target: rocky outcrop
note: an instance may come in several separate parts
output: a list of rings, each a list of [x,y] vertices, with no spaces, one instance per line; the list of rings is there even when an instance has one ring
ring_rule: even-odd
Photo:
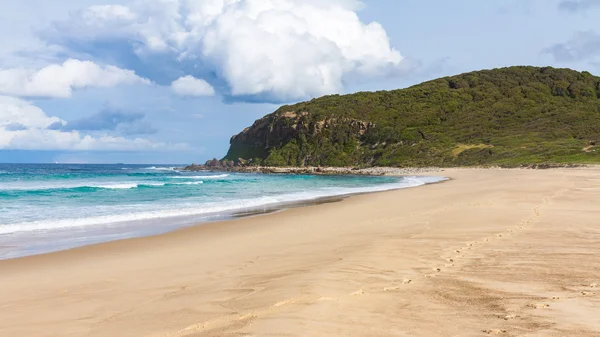
[[[414,167],[410,168],[386,167],[370,167],[366,168],[348,167],[278,167],[256,166],[210,166],[193,164],[180,169],[186,171],[203,171],[226,172],[254,173],[273,174],[290,174],[313,175],[358,175],[381,176],[403,176],[417,174],[436,172],[442,172],[446,169],[437,167]],[[517,167],[491,166],[474,166],[469,169],[531,169],[536,170],[563,169],[567,168],[574,169],[594,166],[579,164],[530,164]]]
[[[372,123],[349,118],[333,118],[315,119],[306,111],[297,112],[293,111],[274,112],[258,120],[250,127],[245,129],[240,133],[232,137],[230,141],[230,149],[224,159],[238,161],[241,165],[247,165],[249,161],[263,160],[269,156],[271,150],[284,145],[295,139],[299,139],[301,135],[312,139],[327,130],[330,130],[336,127],[342,127],[350,132],[358,138],[363,135],[371,128],[376,126]]]
[[[291,174],[314,175],[358,175],[381,176],[398,176],[422,173],[443,171],[443,169],[433,167],[431,168],[403,168],[381,167],[364,168],[346,167],[285,167],[247,166],[231,166],[228,164],[224,166],[213,166],[193,164],[181,169],[185,171],[204,171],[227,172],[255,173],[272,174]],[[212,163],[212,161],[208,161],[207,164]]]

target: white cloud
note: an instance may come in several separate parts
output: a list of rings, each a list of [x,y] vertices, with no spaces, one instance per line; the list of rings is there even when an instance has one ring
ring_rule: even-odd
[[[131,21],[136,19],[137,15],[134,13],[127,7],[119,5],[94,5],[87,8],[83,13],[83,19],[88,22],[92,23],[96,20],[101,22],[109,20],[124,21]]]
[[[0,69],[0,94],[19,96],[52,97],[70,97],[73,90],[89,87],[111,87],[122,84],[150,84],[149,80],[139,77],[133,71],[119,68],[114,66],[100,66],[90,61],[83,61],[70,59],[61,64],[53,64],[37,70],[22,68]]]
[[[171,90],[176,94],[182,96],[191,96],[195,97],[204,96],[215,96],[215,91],[213,87],[203,79],[198,79],[192,76],[187,76],[181,77],[173,82],[171,85]]]
[[[391,46],[385,30],[378,22],[362,23],[356,12],[362,3],[351,0],[138,0],[128,7],[95,6],[72,16],[72,21],[55,24],[57,43],[72,47],[69,41],[81,43],[116,39],[120,41],[135,41],[130,48],[137,56],[154,55],[168,55],[186,69],[197,68],[201,71],[213,73],[230,87],[229,94],[235,96],[247,96],[268,97],[280,100],[294,100],[342,91],[346,82],[371,77],[395,75],[403,68],[403,56]]]
[[[14,97],[0,96],[0,150],[80,150],[103,151],[109,150],[116,151],[141,151],[175,149],[183,149],[187,146],[183,144],[175,144],[155,143],[147,139],[140,138],[130,139],[105,134],[97,136],[83,134],[77,131],[63,131],[46,129],[54,123],[67,123],[59,118],[47,116],[42,110],[31,103]]]
[[[55,123],[64,123],[60,118],[47,116],[39,107],[35,106],[28,102],[14,97],[0,96],[0,128],[8,125],[17,123],[26,127],[41,128],[46,128]]]

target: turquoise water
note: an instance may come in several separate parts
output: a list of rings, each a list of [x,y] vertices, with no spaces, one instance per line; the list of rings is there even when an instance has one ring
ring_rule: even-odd
[[[120,239],[161,233],[194,223],[228,218],[237,212],[262,210],[266,208],[325,197],[418,186],[430,182],[440,181],[440,177],[399,177],[275,175],[203,172],[182,172],[171,166],[125,165],[64,165],[54,164],[44,165],[0,164],[0,259],[22,256],[66,249],[89,244]]]

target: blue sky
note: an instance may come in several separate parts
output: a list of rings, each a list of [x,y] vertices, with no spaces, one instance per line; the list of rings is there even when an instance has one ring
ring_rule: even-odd
[[[230,137],[282,104],[297,102],[326,94],[401,88],[434,78],[475,70],[515,65],[550,65],[600,73],[600,0],[468,0],[456,1],[426,0],[383,1],[329,0],[80,0],[5,0],[0,3],[0,115],[0,162],[159,163],[181,163],[200,162],[226,154]]]

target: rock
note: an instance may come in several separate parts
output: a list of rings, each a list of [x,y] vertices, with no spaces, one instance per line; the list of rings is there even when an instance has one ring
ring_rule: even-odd
[[[242,158],[238,158],[234,163],[234,166],[246,166],[248,163],[248,161]]]
[[[233,136],[230,140],[230,148],[225,158],[232,159],[241,157],[247,160],[256,157],[264,160],[272,149],[288,143],[293,140],[302,138],[307,139],[315,136],[327,129],[333,129],[337,126],[343,127],[351,136],[357,139],[364,135],[370,129],[376,126],[373,123],[350,118],[330,118],[319,120],[311,120],[308,112],[283,111],[271,114],[255,121],[251,127],[245,129],[240,133]],[[314,158],[309,154],[304,158],[298,160],[303,163],[310,163]]]
[[[204,165],[197,165],[193,163],[194,164],[192,164],[188,166],[183,168],[183,170],[190,171],[196,171],[205,170],[206,168],[206,166]]]

